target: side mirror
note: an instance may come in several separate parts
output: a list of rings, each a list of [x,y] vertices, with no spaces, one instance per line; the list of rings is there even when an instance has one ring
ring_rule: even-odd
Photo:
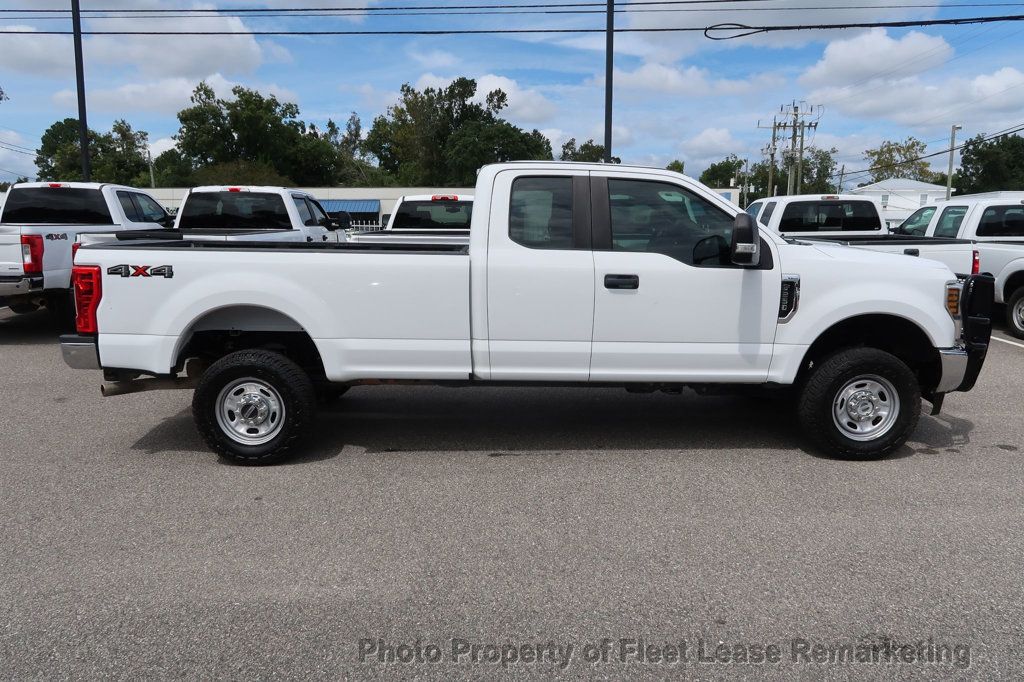
[[[174,226],[175,220],[174,216],[166,215],[161,219],[156,222],[166,228],[171,228]]]
[[[756,267],[760,261],[760,238],[759,231],[752,217],[748,214],[741,212],[735,216],[730,253],[732,264],[748,267]]]

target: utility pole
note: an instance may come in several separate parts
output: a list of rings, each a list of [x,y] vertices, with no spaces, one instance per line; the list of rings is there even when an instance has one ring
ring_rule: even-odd
[[[799,118],[799,106],[794,100],[793,107],[793,117],[790,154],[789,156],[787,180],[787,195],[794,195],[794,187],[795,179],[794,164],[797,147],[797,130]]]
[[[770,163],[768,173],[768,185],[766,189],[767,196],[774,196],[775,192],[774,187],[774,178],[776,154],[777,133],[780,127],[777,118],[773,117],[772,123],[770,127],[771,131],[771,142],[769,146],[761,151],[769,156]],[[767,125],[762,126],[759,120],[757,128],[768,129]]]
[[[794,101],[791,110],[788,105],[781,106],[782,121],[773,120],[772,131],[772,144],[769,150],[772,157],[772,166],[770,173],[774,168],[774,156],[776,135],[778,130],[790,130],[790,147],[782,153],[787,171],[787,180],[786,195],[798,194],[802,191],[803,171],[803,158],[805,147],[806,132],[808,129],[817,130],[818,120],[810,121],[804,120],[817,113],[819,119],[822,111],[821,106],[811,106],[801,107],[801,103]],[[773,193],[773,189],[770,185],[769,190]],[[769,177],[770,183],[773,178]]]
[[[153,162],[151,151],[147,147],[147,156],[150,176],[151,182],[151,188],[155,188],[155,178]]]
[[[951,198],[952,188],[952,179],[954,162],[956,131],[962,130],[962,126],[958,124],[953,124],[951,129],[950,145],[947,178],[947,184],[945,197],[947,201]]]
[[[839,181],[837,189],[839,194],[843,194],[843,185],[845,173],[845,164],[842,164],[839,176]]]
[[[613,95],[614,31],[614,0],[607,0],[606,35],[606,66],[604,140],[604,163],[611,163],[612,155],[612,117]]]
[[[91,182],[91,167],[88,136],[88,126],[86,112],[86,106],[82,40],[80,0],[71,0],[76,70],[79,127],[80,131],[81,162],[84,182]]]
[[[745,159],[742,178],[742,183],[740,186],[740,206],[745,209],[747,205],[745,199],[748,193],[749,171],[749,160]]]

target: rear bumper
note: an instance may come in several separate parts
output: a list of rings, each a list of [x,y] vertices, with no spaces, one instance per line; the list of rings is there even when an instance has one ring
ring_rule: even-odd
[[[0,297],[12,297],[42,291],[43,287],[43,276],[28,277],[17,275],[19,276],[4,276],[0,277]]]
[[[100,368],[96,338],[92,336],[85,336],[74,334],[60,336],[60,343],[63,360],[70,367],[74,369],[96,370]]]

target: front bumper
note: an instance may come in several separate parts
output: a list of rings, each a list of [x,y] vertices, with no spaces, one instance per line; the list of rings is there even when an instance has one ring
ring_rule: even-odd
[[[43,276],[31,277],[20,276],[4,276],[0,277],[0,297],[13,297],[42,291],[43,287]]]
[[[961,336],[961,345],[954,348],[940,349],[941,377],[933,393],[940,394],[955,391],[969,391],[974,387],[986,358],[991,336],[991,326],[994,298],[994,278],[989,275],[972,275],[965,280],[961,302],[962,329]]]
[[[99,359],[96,338],[92,336],[86,336],[74,334],[60,335],[60,343],[63,360],[70,368],[77,369],[96,370],[101,369]]]

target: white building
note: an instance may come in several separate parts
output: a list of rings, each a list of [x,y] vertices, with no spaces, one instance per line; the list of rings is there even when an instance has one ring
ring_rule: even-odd
[[[921,207],[945,199],[946,187],[905,178],[891,178],[849,190],[849,193],[865,195],[880,200],[883,212],[883,218],[889,226],[896,226]]]

